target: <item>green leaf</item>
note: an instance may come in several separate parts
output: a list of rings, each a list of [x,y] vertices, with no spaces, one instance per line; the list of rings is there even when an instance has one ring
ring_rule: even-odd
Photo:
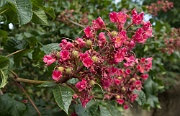
[[[25,49],[28,44],[25,40],[18,40],[14,38],[10,39],[8,39],[5,45],[4,49],[8,51],[9,52],[14,52],[21,49]]]
[[[0,98],[0,111],[1,115],[12,116],[22,116],[23,112],[26,110],[26,106],[22,103],[11,98],[8,94],[3,94],[5,95],[1,95]]]
[[[135,100],[137,101],[139,105],[144,105],[144,104],[146,101],[146,97],[145,93],[141,90],[142,91],[136,90],[135,89],[133,93],[138,95],[138,98]]]
[[[7,57],[0,55],[0,69],[3,69],[9,65],[9,59]]]
[[[75,111],[78,115],[79,116],[99,116],[100,115],[99,106],[99,102],[94,102],[92,99],[89,103],[88,101],[88,104],[87,104],[85,109],[81,104],[79,104],[75,106]]]
[[[39,24],[46,25],[48,25],[47,17],[44,11],[40,9],[38,10],[33,11],[33,15],[32,22]]]
[[[56,83],[52,81],[53,82],[46,82],[39,85],[36,87],[53,87],[58,85]]]
[[[72,95],[73,97],[74,91],[72,89],[67,86],[62,86],[60,85],[56,87],[53,89],[53,94],[56,102],[61,109],[63,109],[68,115],[68,110],[72,100]]]
[[[7,37],[8,36],[8,32],[1,30],[0,31],[0,38]]]
[[[9,63],[10,63],[8,58],[4,56],[1,56],[0,54],[0,80],[1,78],[0,88],[2,88],[8,83],[7,78],[8,80],[8,69]]]
[[[32,5],[30,1],[28,0],[7,0],[8,2],[12,4],[13,7],[11,8],[17,13],[19,24],[22,24],[20,25],[28,23],[32,18],[33,13],[32,12]]]
[[[45,54],[48,54],[52,52],[53,51],[60,50],[59,43],[52,43],[50,44],[45,45],[41,48],[42,52],[43,50]]]
[[[103,102],[99,105],[100,111],[100,116],[122,116],[121,112],[114,106],[108,103],[103,103]]]
[[[40,1],[41,0],[36,1],[38,0],[31,0],[34,6],[35,6],[40,9],[44,10],[45,14],[46,13],[54,19],[55,17],[55,13],[53,8],[49,7],[44,7],[43,2],[42,0]]]
[[[4,86],[8,83],[7,78],[8,80],[8,70],[7,70],[3,69],[5,70],[0,70],[0,77],[1,79],[0,88],[4,88]]]

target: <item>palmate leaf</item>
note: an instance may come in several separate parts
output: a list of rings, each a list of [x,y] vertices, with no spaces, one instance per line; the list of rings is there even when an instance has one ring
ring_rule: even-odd
[[[12,6],[12,10],[16,12],[17,14],[18,21],[20,25],[28,23],[32,18],[33,13],[32,10],[32,5],[30,1],[31,0],[7,0]]]
[[[60,85],[58,86],[53,89],[53,93],[55,100],[59,107],[63,110],[68,114],[68,110],[72,100],[72,95],[73,97],[74,91],[72,89],[67,86],[62,86]]]

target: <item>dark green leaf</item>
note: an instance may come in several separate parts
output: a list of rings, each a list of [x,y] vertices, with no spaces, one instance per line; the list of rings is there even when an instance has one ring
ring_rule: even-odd
[[[2,69],[8,66],[9,64],[9,59],[7,57],[0,55],[0,69]]]
[[[21,116],[26,109],[26,106],[22,103],[13,99],[7,94],[3,95],[1,95],[0,98],[0,113],[1,115],[5,115],[10,116],[8,115],[13,116]]]
[[[146,101],[146,97],[145,93],[141,90],[142,91],[136,90],[134,90],[134,94],[137,94],[138,96],[139,97],[135,100],[137,101],[139,105],[143,105]]]
[[[7,0],[8,2],[12,4],[13,7],[12,7],[15,12],[17,13],[19,24],[25,24],[29,22],[32,18],[32,13],[33,15],[32,10],[32,5],[30,1],[28,0]]]
[[[39,24],[46,25],[48,25],[47,17],[44,11],[40,9],[38,10],[33,11],[33,15],[32,22]]]
[[[68,110],[72,100],[72,98],[74,91],[70,88],[67,86],[62,86],[60,85],[56,87],[53,89],[53,94],[56,102],[61,109],[63,109],[68,115]]]

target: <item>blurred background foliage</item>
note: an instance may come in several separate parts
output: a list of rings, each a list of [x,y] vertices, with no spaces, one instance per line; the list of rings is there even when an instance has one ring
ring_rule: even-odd
[[[54,66],[46,67],[42,61],[44,55],[59,49],[58,44],[62,38],[74,39],[82,36],[83,28],[90,24],[92,20],[97,18],[100,15],[108,25],[111,26],[109,20],[109,13],[112,11],[129,11],[136,8],[138,12],[144,11],[147,14],[149,14],[146,18],[150,18],[150,20],[153,25],[153,37],[149,39],[144,45],[138,45],[134,50],[138,57],[153,57],[153,68],[149,75],[150,75],[149,79],[145,82],[143,91],[139,94],[139,98],[135,101],[144,108],[149,110],[152,108],[160,108],[158,97],[158,94],[174,86],[178,83],[180,72],[180,60],[179,46],[175,47],[171,53],[168,52],[169,48],[165,40],[174,39],[179,39],[178,30],[174,31],[171,29],[180,27],[180,16],[179,12],[180,8],[180,3],[176,0],[170,0],[174,3],[174,7],[166,12],[160,11],[156,17],[148,13],[148,10],[146,6],[156,2],[155,0],[120,0],[119,2],[112,0],[48,0],[1,0],[0,3],[0,78],[1,81],[0,86],[1,93],[0,98],[0,115],[5,116],[9,115],[16,116],[20,116],[37,115],[36,111],[27,99],[27,98],[18,88],[14,81],[11,77],[14,76],[9,72],[12,70],[21,78],[36,80],[51,80],[51,74]],[[21,83],[40,111],[43,116],[58,115],[68,115],[57,106],[53,97],[51,88],[38,87],[35,84]],[[69,112],[71,113],[75,111],[80,116],[95,116],[99,115],[104,116],[108,115],[113,116],[122,112],[122,108],[118,106],[112,101],[108,102],[96,101],[88,104],[87,109],[85,109],[79,104],[72,103]]]

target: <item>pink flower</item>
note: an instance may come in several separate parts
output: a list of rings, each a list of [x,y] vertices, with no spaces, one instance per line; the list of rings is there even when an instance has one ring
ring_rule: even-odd
[[[142,21],[144,16],[144,13],[142,13],[138,14],[136,10],[137,9],[133,9],[132,14],[132,20],[133,24],[138,25],[139,23],[140,25]]]
[[[98,39],[99,37],[98,44],[101,48],[102,47],[105,45],[106,41],[105,33],[104,32],[100,32],[102,33],[99,33]]]
[[[89,26],[85,28],[84,31],[85,34],[87,38],[89,38],[93,37],[93,34],[90,26]]]
[[[85,53],[80,53],[80,55],[79,55],[81,60],[85,59],[85,58],[89,57],[89,55],[86,51]]]
[[[77,38],[76,41],[80,48],[84,47],[86,44],[86,42],[81,38]]]
[[[146,72],[145,71],[145,67],[141,65],[137,65],[137,70],[142,73]]]
[[[116,12],[111,12],[109,15],[111,23],[112,22],[117,22],[117,13]]]
[[[68,51],[66,50],[61,50],[60,52],[60,56],[63,62],[64,61],[70,59],[70,55]]]
[[[141,75],[142,79],[147,80],[147,79],[149,75],[147,74],[143,74]]]
[[[134,82],[134,85],[137,87],[141,87],[142,85],[141,81],[139,80],[138,80]]]
[[[59,45],[60,46],[62,50],[67,50],[71,49],[74,45],[70,42],[66,42],[68,41],[65,39],[63,39]]]
[[[144,22],[143,25],[143,30],[146,31],[152,26],[150,22],[148,21],[149,22]]]
[[[130,69],[126,69],[125,72],[125,73],[129,75],[131,72],[131,70]]]
[[[127,18],[126,14],[125,14],[122,12],[117,12],[119,13],[115,12],[111,12],[109,15],[111,23],[112,22],[117,22],[123,24],[126,22],[126,16]]]
[[[139,28],[139,30],[138,28],[136,32],[133,36],[133,40],[136,42],[141,43],[145,43],[145,42],[148,37],[148,35],[144,33],[144,32],[143,28]]]
[[[115,62],[117,62],[118,63],[123,61],[125,57],[126,51],[126,50],[127,49],[123,48],[119,50],[115,53],[114,58]]]
[[[133,101],[136,100],[138,96],[137,94],[133,94],[130,96],[131,102],[135,102]]]
[[[55,62],[56,60],[57,59],[50,55],[45,55],[43,58],[43,62],[47,64],[45,65],[49,65],[48,66]]]
[[[124,63],[124,65],[125,67],[134,66],[136,62],[137,64],[138,62],[137,58],[136,60],[135,57],[133,55],[129,57],[125,57],[126,63]]]
[[[129,108],[129,106],[128,105],[124,105],[123,107],[125,110]]]
[[[117,22],[124,24],[126,21],[126,16],[127,18],[126,14],[125,14],[122,12],[118,12],[117,15]]]
[[[101,17],[96,18],[98,19],[92,21],[92,28],[95,30],[101,29],[106,26],[105,25],[105,24]]]
[[[54,70],[52,74],[52,76],[53,80],[58,81],[59,81],[62,76],[62,72],[58,71],[59,70]]]
[[[76,85],[76,87],[80,92],[86,89],[87,85],[87,81],[84,79],[82,79],[82,81],[76,83],[75,87]]]
[[[121,82],[122,81],[118,79],[114,79],[114,83],[117,85],[119,85]]]
[[[123,99],[117,99],[116,102],[121,105],[125,102],[124,101]]]
[[[82,60],[82,61],[85,67],[89,68],[93,63],[93,60],[91,58],[87,57]]]
[[[118,48],[122,46],[124,41],[126,41],[127,37],[126,35],[126,31],[122,30],[124,31],[121,31],[118,35],[118,36],[113,39],[115,44],[115,48]]]

